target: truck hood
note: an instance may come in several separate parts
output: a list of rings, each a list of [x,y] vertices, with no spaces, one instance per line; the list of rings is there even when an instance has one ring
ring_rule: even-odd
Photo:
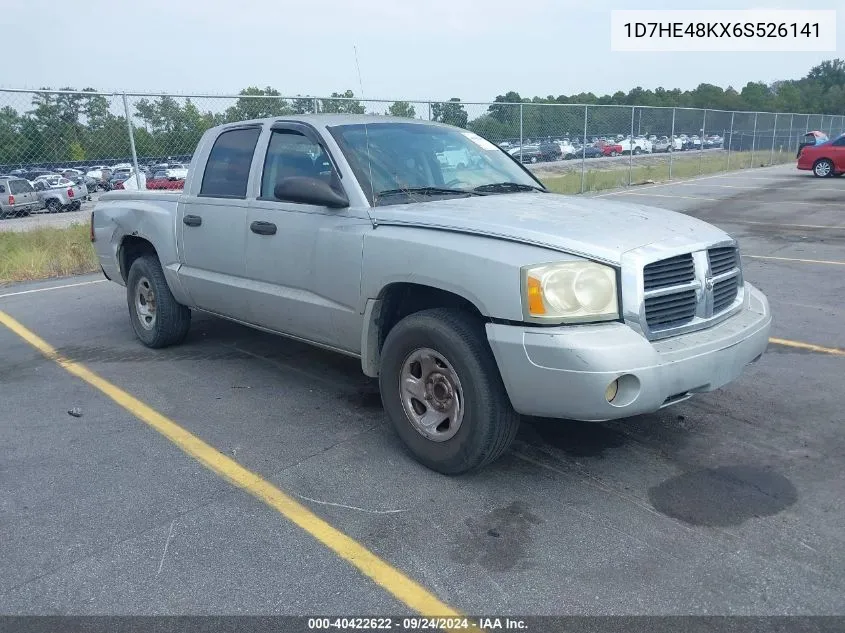
[[[618,265],[625,252],[648,245],[660,243],[671,249],[731,239],[726,233],[707,223],[683,214],[653,207],[601,199],[538,192],[491,195],[376,207],[369,210],[377,225],[404,225],[477,234],[540,246]]]

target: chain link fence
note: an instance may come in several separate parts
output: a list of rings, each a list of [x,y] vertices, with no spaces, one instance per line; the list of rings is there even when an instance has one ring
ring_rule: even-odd
[[[387,115],[443,122],[469,129],[491,140],[535,172],[552,190],[575,193],[794,161],[801,138],[809,131],[821,131],[833,138],[845,130],[845,115],[832,115],[725,111],[705,109],[534,103],[485,103],[356,99],[349,93],[340,97],[241,95],[230,96],[103,93],[92,91],[32,91],[1,89],[0,94],[0,174],[28,175],[72,168],[84,172],[105,166],[136,165],[151,179],[157,166],[188,163],[203,131],[222,123],[264,117],[319,113],[351,113]]]

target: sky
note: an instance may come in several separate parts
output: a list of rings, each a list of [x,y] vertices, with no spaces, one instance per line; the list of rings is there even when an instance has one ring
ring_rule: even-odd
[[[627,53],[610,51],[610,10],[615,9],[678,9],[809,8],[807,3],[793,0],[716,2],[700,0],[691,5],[674,1],[470,0],[145,0],[131,3],[91,0],[57,11],[54,0],[3,0],[5,29],[3,43],[5,61],[0,78],[0,88],[92,87],[105,91],[166,92],[172,94],[234,94],[246,86],[272,86],[285,95],[303,94],[322,96],[350,89],[358,96],[373,99],[439,100],[458,97],[465,101],[487,101],[512,89],[527,97],[591,92],[605,94],[638,86],[690,89],[703,82],[740,88],[748,82],[798,78],[822,60],[845,56],[845,0],[815,0],[812,9],[837,9],[837,53]]]

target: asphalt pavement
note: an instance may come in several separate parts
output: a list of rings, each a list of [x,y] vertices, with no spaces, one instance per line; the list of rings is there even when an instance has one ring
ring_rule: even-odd
[[[774,615],[845,614],[844,412],[840,397],[845,345],[845,222],[841,205],[845,179],[815,179],[790,167],[777,167],[598,195],[690,213],[726,229],[740,239],[745,277],[768,294],[774,314],[773,337],[780,340],[734,384],[649,415],[604,424],[525,419],[512,451],[479,474],[450,478],[429,471],[409,458],[386,422],[376,385],[361,374],[359,362],[197,313],[185,344],[165,350],[147,350],[133,337],[123,289],[95,275],[0,288],[0,309],[70,359],[117,386],[283,492],[447,604],[467,614],[649,614]],[[408,614],[407,605],[288,517],[219,476],[127,410],[0,324],[0,569],[0,614]]]

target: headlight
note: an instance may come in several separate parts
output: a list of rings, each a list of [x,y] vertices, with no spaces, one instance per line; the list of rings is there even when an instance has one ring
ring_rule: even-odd
[[[526,320],[536,322],[568,323],[611,320],[620,318],[617,295],[616,272],[614,268],[589,261],[574,261],[523,267],[522,274],[523,304]]]

